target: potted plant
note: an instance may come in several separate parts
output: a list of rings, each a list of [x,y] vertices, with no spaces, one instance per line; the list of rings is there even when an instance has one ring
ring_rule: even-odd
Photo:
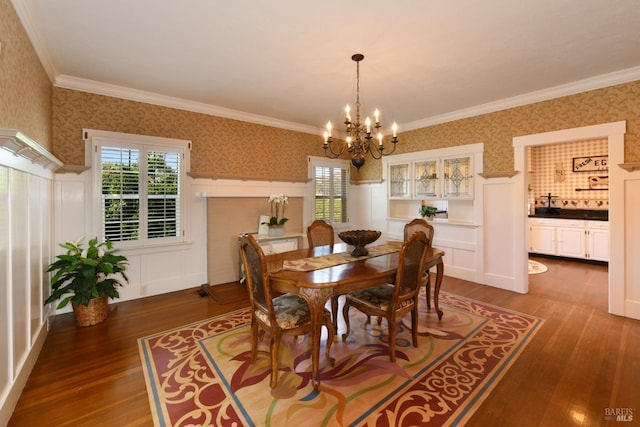
[[[52,294],[45,300],[45,304],[61,299],[57,307],[59,309],[64,307],[71,301],[78,326],[89,326],[102,322],[107,316],[108,298],[114,299],[119,297],[118,287],[123,286],[122,280],[128,283],[128,279],[125,273],[127,262],[126,257],[116,254],[110,241],[98,243],[98,238],[90,239],[87,249],[83,249],[81,241],[61,243],[61,247],[67,250],[66,254],[58,255],[56,261],[49,265],[47,272],[54,272],[51,282]]]
[[[431,218],[432,218],[437,214],[438,210],[436,207],[425,205],[421,205],[420,210],[419,208],[419,213],[422,217]]]
[[[269,222],[264,222],[261,224],[269,226],[269,236],[279,236],[284,234],[284,225],[288,220],[288,218],[284,217],[285,208],[288,203],[288,198],[286,195],[281,194],[270,196],[268,200],[270,204],[270,217]]]

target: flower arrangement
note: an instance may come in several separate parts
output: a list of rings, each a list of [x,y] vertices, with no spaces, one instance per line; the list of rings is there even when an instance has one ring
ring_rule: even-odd
[[[118,287],[123,285],[117,275],[120,274],[124,281],[128,283],[128,279],[124,272],[127,266],[127,258],[123,256],[114,254],[115,250],[109,240],[99,243],[97,237],[90,240],[87,248],[82,248],[82,239],[75,242],[60,243],[61,247],[67,250],[66,254],[58,255],[56,261],[49,265],[47,272],[55,272],[51,280],[52,294],[45,300],[45,304],[55,301],[69,293],[58,305],[58,309],[66,306],[70,301],[76,305],[89,305],[91,299],[107,296],[111,298],[119,298]]]
[[[261,223],[270,226],[281,226],[285,224],[288,220],[288,218],[284,217],[285,209],[288,203],[288,196],[281,194],[277,195],[271,195],[268,200],[270,204],[270,217],[269,222]]]

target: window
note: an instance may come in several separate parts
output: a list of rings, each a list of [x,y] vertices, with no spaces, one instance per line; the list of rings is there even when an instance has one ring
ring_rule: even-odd
[[[163,244],[174,241],[182,241],[184,237],[183,219],[185,215],[182,203],[190,143],[186,141],[98,131],[85,132],[85,138],[90,139],[95,173],[95,209],[102,239],[118,242],[125,246],[156,244]]]
[[[313,209],[314,215],[314,219],[321,219],[333,224],[347,223],[349,221],[348,210],[348,187],[350,179],[349,174],[349,163],[345,161],[316,158],[310,158],[311,170],[314,186],[314,204]]]

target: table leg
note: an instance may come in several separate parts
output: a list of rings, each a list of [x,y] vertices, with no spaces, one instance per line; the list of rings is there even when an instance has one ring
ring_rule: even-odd
[[[320,384],[319,375],[319,359],[321,336],[321,329],[323,325],[324,306],[333,293],[331,289],[321,288],[301,288],[300,295],[306,300],[309,305],[312,329],[311,337],[312,345],[312,383],[314,392],[318,393]]]
[[[436,280],[434,290],[434,306],[438,316],[438,319],[441,320],[443,315],[443,311],[439,309],[439,295],[442,279],[443,279],[444,265],[442,258],[441,257],[437,265]]]

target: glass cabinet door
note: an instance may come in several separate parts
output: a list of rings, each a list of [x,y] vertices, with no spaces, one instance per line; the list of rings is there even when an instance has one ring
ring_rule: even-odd
[[[468,199],[473,198],[473,187],[472,162],[471,157],[460,157],[456,158],[447,158],[443,159],[443,198],[464,198]]]
[[[409,197],[409,184],[410,180],[409,171],[409,164],[398,164],[389,166],[389,193],[390,197]]]
[[[414,196],[422,198],[436,198],[439,196],[438,191],[438,160],[430,160],[428,161],[422,161],[414,163]]]

